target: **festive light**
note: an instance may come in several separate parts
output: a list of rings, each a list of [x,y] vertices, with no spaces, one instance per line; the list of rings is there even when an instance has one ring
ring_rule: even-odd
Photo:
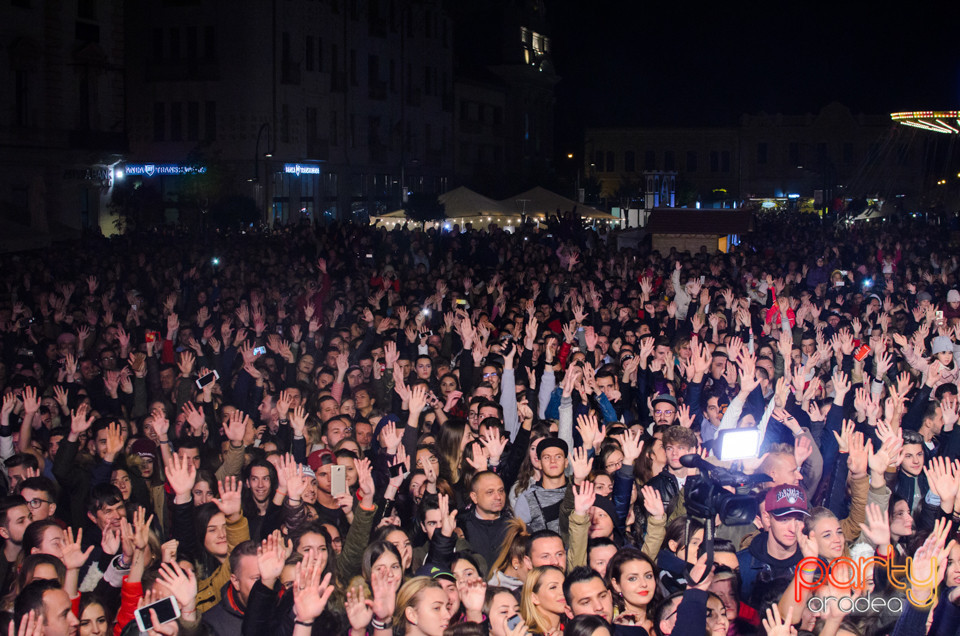
[[[928,131],[946,134],[960,134],[960,111],[906,111],[891,114],[891,118],[894,122]],[[958,123],[956,127],[945,120],[953,120]]]

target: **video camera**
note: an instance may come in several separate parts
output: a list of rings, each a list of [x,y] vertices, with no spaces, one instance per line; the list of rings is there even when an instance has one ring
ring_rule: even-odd
[[[699,475],[688,477],[684,487],[684,502],[688,514],[711,525],[719,514],[721,525],[745,525],[753,522],[759,511],[757,499],[749,492],[756,486],[772,479],[764,474],[748,475],[742,472],[717,466],[708,462],[697,454],[687,454],[680,459],[682,466],[699,469]],[[759,430],[754,428],[723,431],[719,433],[715,444],[720,460],[727,461],[755,457],[759,446]]]

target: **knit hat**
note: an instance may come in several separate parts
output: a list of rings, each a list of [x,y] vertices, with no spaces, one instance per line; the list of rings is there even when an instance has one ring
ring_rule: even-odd
[[[928,291],[923,291],[917,294],[917,302],[921,302],[925,300],[932,303],[932,296]]]
[[[932,351],[933,355],[945,352],[953,352],[953,344],[949,337],[945,336],[936,336],[932,342]]]
[[[947,292],[947,302],[960,302],[960,291],[956,290],[957,289],[953,289]]]

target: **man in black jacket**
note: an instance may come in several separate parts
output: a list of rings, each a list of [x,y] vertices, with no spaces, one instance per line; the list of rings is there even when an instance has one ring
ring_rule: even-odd
[[[647,483],[660,493],[668,518],[676,505],[676,501],[688,476],[696,473],[695,469],[684,467],[680,462],[680,458],[687,454],[696,453],[697,447],[697,439],[694,432],[680,425],[674,425],[664,431],[662,441],[667,458],[667,466]]]
[[[487,471],[479,473],[474,477],[470,497],[474,505],[473,509],[458,515],[458,519],[466,537],[474,551],[481,555],[490,567],[495,562],[505,537],[509,515],[505,510],[507,497],[503,482],[499,476],[492,472]]]
[[[224,586],[219,603],[204,613],[202,620],[214,636],[236,636],[242,632],[243,618],[250,593],[253,586],[261,577],[257,556],[258,542],[248,540],[237,545],[229,556],[232,574],[229,583]]]

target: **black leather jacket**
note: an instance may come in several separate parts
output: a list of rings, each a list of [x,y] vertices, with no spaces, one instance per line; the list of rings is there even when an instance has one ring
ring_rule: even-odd
[[[672,510],[671,505],[678,496],[680,491],[679,480],[665,467],[661,472],[650,480],[647,484],[659,492],[663,502],[665,511],[669,517]]]

